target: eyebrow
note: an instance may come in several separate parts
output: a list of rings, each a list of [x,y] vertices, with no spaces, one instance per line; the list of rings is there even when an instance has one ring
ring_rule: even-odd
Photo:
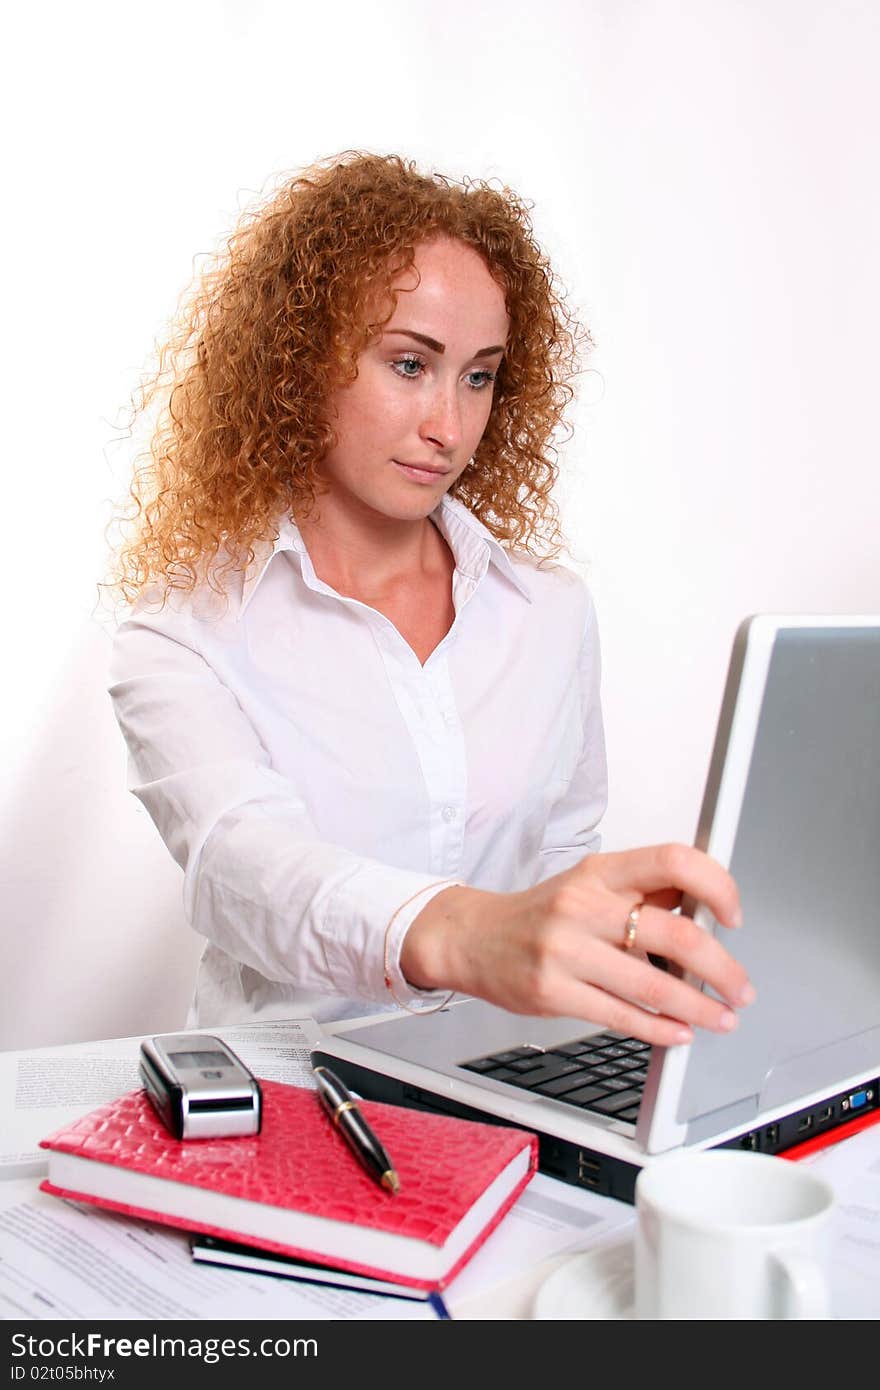
[[[402,335],[413,339],[439,354],[444,354],[446,345],[426,335],[411,330],[401,329],[389,329],[385,332],[392,334]],[[473,354],[474,358],[488,357],[506,351],[503,344],[483,348]]]

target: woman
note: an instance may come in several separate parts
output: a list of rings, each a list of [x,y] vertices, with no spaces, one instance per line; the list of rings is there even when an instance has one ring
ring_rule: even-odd
[[[509,191],[422,175],[400,158],[348,154],[305,171],[243,222],[213,271],[199,281],[143,406],[169,396],[133,490],[132,530],[120,551],[117,583],[135,606],[116,635],[110,695],[135,768],[134,788],[184,872],[187,918],[206,939],[190,1026],[309,1012],[322,1021],[392,1007],[435,1009],[454,991],[482,997],[515,1012],[578,1016],[662,1045],[689,1040],[694,1025],[724,1032],[753,993],[743,970],[712,937],[673,911],[686,891],[729,926],[738,923],[737,887],[723,868],[692,848],[675,844],[603,856],[595,829],[606,803],[595,612],[582,582],[559,564],[553,445],[585,335],[569,317],[521,201]],[[664,959],[712,987],[717,999],[661,967]]]

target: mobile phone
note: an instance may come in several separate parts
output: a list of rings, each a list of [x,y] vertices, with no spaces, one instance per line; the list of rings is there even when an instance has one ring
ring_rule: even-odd
[[[139,1075],[149,1099],[170,1132],[179,1140],[254,1135],[261,1131],[262,1097],[258,1081],[237,1055],[220,1039],[212,1035],[193,1033],[172,1033],[145,1038],[140,1044]]]

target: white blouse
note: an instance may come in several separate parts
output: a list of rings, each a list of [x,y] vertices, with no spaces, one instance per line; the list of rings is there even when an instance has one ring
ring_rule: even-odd
[[[598,824],[606,806],[606,767],[599,693],[599,650],[593,605],[582,581],[569,569],[505,551],[460,503],[445,497],[431,517],[455,556],[453,626],[423,666],[391,621],[365,604],[339,594],[317,577],[299,532],[289,520],[248,570],[228,578],[226,601],[206,589],[171,596],[164,608],[143,599],[120,625],[113,647],[110,694],[130,754],[131,784],[182,870],[186,918],[206,940],[188,1026],[307,1014],[324,1021],[395,1007],[385,982],[385,929],[401,904],[389,941],[393,991],[413,1008],[438,996],[409,988],[399,971],[399,948],[413,919],[449,880],[488,890],[519,891],[577,862],[599,847]]]

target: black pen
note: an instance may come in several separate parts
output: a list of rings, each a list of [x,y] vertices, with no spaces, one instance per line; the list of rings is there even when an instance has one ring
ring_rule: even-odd
[[[313,1067],[320,1099],[329,1116],[348,1142],[358,1159],[373,1178],[393,1194],[399,1190],[400,1182],[391,1160],[377,1137],[364,1118],[356,1101],[340,1079],[325,1066]]]

